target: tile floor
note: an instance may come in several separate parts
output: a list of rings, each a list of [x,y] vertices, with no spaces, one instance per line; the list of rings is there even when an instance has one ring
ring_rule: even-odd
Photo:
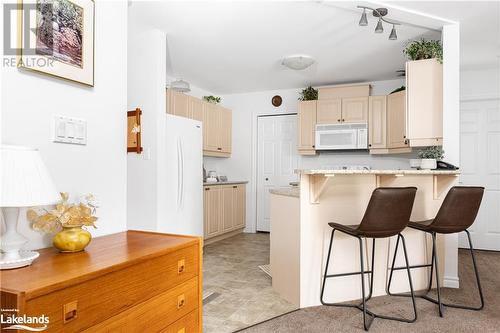
[[[204,295],[212,294],[205,302],[203,309],[203,332],[208,333],[215,332],[219,333],[235,331],[296,309],[296,307],[280,297],[271,287],[271,278],[257,267],[269,263],[269,235],[264,233],[257,234],[242,234],[205,246],[204,251],[203,283]]]

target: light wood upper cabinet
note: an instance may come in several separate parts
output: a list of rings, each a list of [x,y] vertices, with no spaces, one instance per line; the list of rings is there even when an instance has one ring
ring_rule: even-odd
[[[332,124],[340,122],[342,117],[342,98],[336,98],[329,100],[318,100],[316,110],[316,124]]]
[[[203,101],[197,98],[190,96],[189,97],[189,105],[188,114],[189,118],[200,121],[203,121],[203,107],[204,109]]]
[[[410,146],[420,146],[441,145],[443,134],[443,71],[442,64],[438,63],[435,59],[426,59],[428,60],[409,61],[406,63],[407,111],[408,121],[407,136],[409,140]]]
[[[218,185],[204,186],[204,238],[208,239],[213,237],[220,236],[226,233],[244,228],[246,223],[246,188],[245,184],[237,184],[233,185]]]
[[[219,147],[219,133],[218,135],[219,127],[219,117],[217,107],[216,105],[208,103],[204,103],[203,118],[203,148],[204,152],[217,152]]]
[[[231,155],[232,147],[232,111],[223,107],[209,103],[204,103],[203,120],[204,141],[203,152],[205,156],[228,157]]]
[[[329,100],[339,98],[362,97],[368,97],[370,93],[370,85],[366,84],[359,84],[355,85],[341,85],[329,87],[318,88],[318,100]]]
[[[369,109],[368,116],[369,132],[369,149],[386,148],[387,146],[387,116],[386,107],[387,96],[369,96]]]
[[[221,220],[222,216],[222,211],[221,209],[222,203],[221,188],[217,186],[204,187],[204,234],[205,238],[213,237],[220,234],[222,226]]]
[[[394,93],[387,96],[387,125],[388,131],[387,140],[388,140],[387,144],[388,148],[403,148],[408,146],[408,142],[406,136],[406,109],[405,105],[406,99],[406,91],[399,91],[401,92]]]
[[[174,91],[170,89],[167,89],[167,113],[178,116],[189,118],[189,100],[190,96],[185,94]]]
[[[220,125],[219,134],[219,145],[222,152],[231,154],[232,144],[232,111],[222,107],[219,107],[219,121]]]
[[[306,155],[315,155],[315,137],[316,115],[316,101],[300,101],[298,107],[298,146],[299,154]]]
[[[367,122],[368,118],[368,97],[353,97],[349,98],[342,98],[342,122],[349,123],[360,123]]]

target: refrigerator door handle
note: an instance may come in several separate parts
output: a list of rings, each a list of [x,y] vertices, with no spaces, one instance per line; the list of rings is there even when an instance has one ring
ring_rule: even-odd
[[[181,147],[180,138],[177,138],[177,210],[181,209],[180,208],[181,202],[181,153]]]
[[[180,209],[184,208],[183,207],[184,197],[184,160],[183,143],[182,139],[179,140],[180,144],[180,155],[181,169],[180,167],[181,172],[180,183],[181,181],[180,204]]]

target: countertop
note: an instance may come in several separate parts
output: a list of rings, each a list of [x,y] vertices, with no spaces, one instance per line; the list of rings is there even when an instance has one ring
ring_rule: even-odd
[[[393,170],[389,169],[383,170],[345,170],[323,169],[297,169],[294,173],[312,175],[317,174],[348,174],[346,175],[355,174],[362,174],[385,175],[400,175],[398,174],[407,175],[456,175],[460,174],[460,170],[423,170],[411,169]]]
[[[277,188],[271,189],[269,190],[271,194],[274,194],[286,196],[295,197],[299,198],[300,196],[300,187],[296,186],[290,186],[292,187]]]
[[[223,182],[205,182],[204,181],[203,186],[209,186],[224,185],[241,184],[246,184],[249,182],[247,181],[227,181]]]

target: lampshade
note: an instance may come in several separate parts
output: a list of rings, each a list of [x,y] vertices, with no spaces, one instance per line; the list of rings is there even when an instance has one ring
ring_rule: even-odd
[[[60,200],[60,196],[45,166],[37,149],[25,147],[6,145],[0,146],[0,207],[24,207],[50,205],[56,203]]]
[[[366,9],[363,9],[363,12],[361,18],[359,22],[359,26],[367,26],[368,24],[367,18]]]
[[[170,86],[172,90],[180,92],[187,92],[191,91],[190,86],[190,85],[188,82],[181,79],[174,80],[176,81],[171,82]]]
[[[311,57],[306,55],[295,55],[291,56],[288,56],[283,59],[282,64],[284,66],[293,70],[303,70],[309,67],[314,64],[315,60]]]
[[[375,33],[383,33],[383,27],[381,19],[380,18],[376,26]]]

